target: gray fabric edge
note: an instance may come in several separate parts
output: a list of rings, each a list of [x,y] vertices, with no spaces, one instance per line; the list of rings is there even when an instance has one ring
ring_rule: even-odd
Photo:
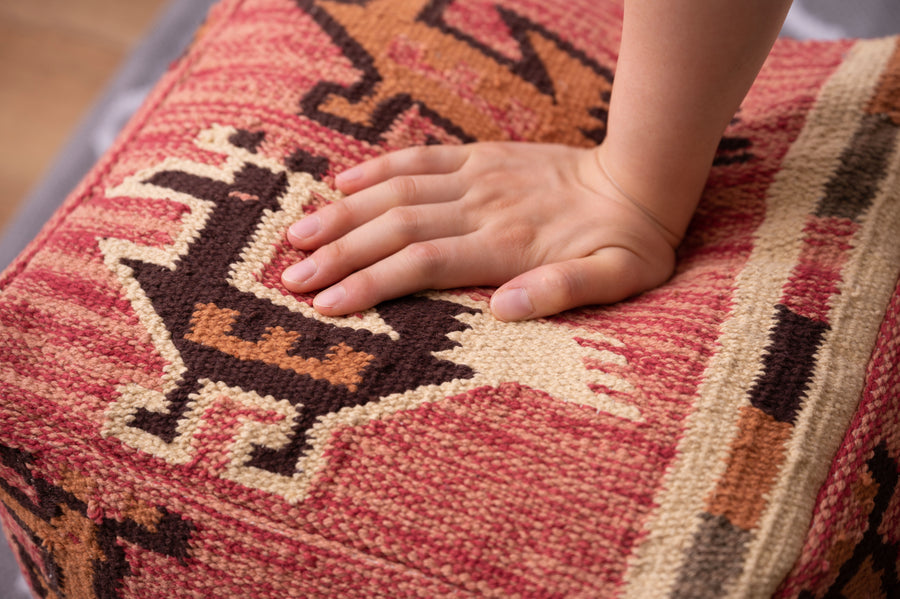
[[[81,121],[39,183],[28,195],[0,238],[0,270],[5,269],[35,236],[109,146],[171,63],[182,54],[192,39],[194,32],[204,20],[214,0],[170,0],[148,33],[131,53],[99,99]]]
[[[30,193],[0,239],[0,269],[5,269],[35,236],[109,146],[170,64],[184,52],[215,0],[170,0],[156,20],[148,33],[131,53],[101,96],[83,119],[57,156],[42,180]],[[0,542],[0,599],[31,599],[32,595],[10,546],[4,537]]]

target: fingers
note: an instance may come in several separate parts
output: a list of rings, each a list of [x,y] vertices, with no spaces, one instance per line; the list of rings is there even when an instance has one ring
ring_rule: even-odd
[[[463,193],[462,184],[458,178],[450,178],[440,175],[425,175],[421,176],[399,176],[375,185],[322,208],[291,225],[287,234],[288,240],[299,249],[312,249],[335,240],[352,230],[386,213],[394,207],[448,202],[456,199]]]
[[[500,287],[492,296],[491,309],[496,318],[505,321],[525,320],[556,314],[565,310],[586,305],[615,303],[663,281],[650,282],[647,272],[647,265],[630,251],[617,247],[609,247],[587,257],[540,266],[522,274]],[[668,275],[656,274],[664,279]]]
[[[435,205],[402,206],[391,209],[384,214],[357,228],[333,242],[321,247],[305,260],[285,270],[281,278],[287,288],[295,292],[305,292],[331,285],[355,271],[369,266],[414,243],[463,235],[467,233],[465,220],[453,205],[444,203]]]
[[[494,284],[503,278],[491,270],[491,264],[483,263],[483,254],[468,236],[413,243],[367,268],[354,272],[340,282],[317,295],[313,306],[321,313],[334,316],[348,314],[365,310],[381,302],[429,288],[438,289],[475,285]]]
[[[367,309],[382,301],[426,289],[504,284],[492,297],[491,308],[497,318],[508,321],[542,317],[584,305],[613,303],[665,282],[675,265],[672,246],[634,210],[585,185],[571,183],[572,150],[521,145],[477,144],[470,146],[421,147],[402,150],[365,162],[337,176],[336,183],[348,197],[323,207],[292,225],[287,236],[295,247],[312,252],[307,259],[287,269],[283,275],[284,286],[297,293],[321,289],[313,304],[320,313],[337,316]]]
[[[351,194],[363,189],[399,176],[403,176],[451,173],[459,169],[468,157],[469,152],[466,146],[439,145],[407,148],[378,157],[355,166],[337,175],[335,181],[338,188],[345,194]]]
[[[664,268],[648,270],[645,263],[630,251],[613,246],[588,257],[541,266],[516,277],[498,289],[490,300],[493,315],[503,321],[525,320],[556,314],[566,310],[586,305],[615,303],[662,283],[671,271]],[[367,268],[355,272],[317,296],[313,304],[320,313],[334,316],[363,311],[381,302],[429,288],[437,289],[494,284],[505,278],[505,273],[496,270],[496,266],[485,260],[470,235],[415,243]]]

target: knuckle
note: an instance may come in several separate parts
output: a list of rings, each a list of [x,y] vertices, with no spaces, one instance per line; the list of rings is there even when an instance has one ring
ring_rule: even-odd
[[[499,202],[498,194],[481,180],[476,180],[476,182],[465,194],[459,201],[460,208],[462,213],[472,216],[483,222],[488,222],[493,218],[503,209]]]
[[[482,142],[480,143],[476,143],[471,146],[471,151],[472,157],[479,160],[488,159],[501,159],[507,157],[509,152],[505,144],[493,142]]]
[[[414,237],[420,223],[420,216],[419,211],[416,207],[404,206],[391,208],[388,212],[387,216],[395,233],[404,239],[410,239]]]
[[[319,213],[324,226],[326,219],[336,226],[341,227],[353,220],[353,202],[346,198],[328,205],[327,210],[320,210]]]
[[[446,256],[443,250],[433,242],[427,241],[410,244],[405,250],[410,266],[426,280],[431,280],[446,262]]]
[[[549,269],[544,275],[544,283],[548,289],[552,289],[559,305],[572,305],[578,301],[584,286],[584,282],[583,278],[576,268],[569,265],[559,264],[555,268]]]
[[[347,277],[342,283],[347,291],[348,295],[368,302],[377,296],[378,282],[372,272],[368,269],[362,269]]]
[[[421,167],[427,164],[431,155],[430,148],[426,146],[413,146],[405,150],[403,157],[408,164],[413,167]]]
[[[499,172],[495,170],[477,174],[477,177],[473,177],[472,192],[481,203],[493,203],[499,200],[510,199],[514,195],[509,191],[512,187],[510,178],[516,176],[508,172]]]
[[[412,203],[416,199],[417,186],[414,178],[409,176],[398,176],[389,180],[388,184],[391,194],[402,204]]]
[[[396,152],[384,154],[372,161],[372,168],[375,176],[382,180],[388,179],[392,173],[396,171],[402,161],[400,157],[398,157]]]
[[[478,175],[490,173],[493,169],[489,167],[498,160],[503,160],[505,155],[500,146],[500,145],[490,142],[479,142],[466,145],[467,151],[466,158],[461,167],[462,170],[472,175]]]
[[[346,243],[341,238],[321,247],[314,253],[314,258],[319,265],[340,264],[345,260],[347,253]]]

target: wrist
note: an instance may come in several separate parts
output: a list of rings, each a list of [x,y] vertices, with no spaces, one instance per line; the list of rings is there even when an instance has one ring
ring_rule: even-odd
[[[652,211],[639,200],[635,198],[624,189],[609,172],[604,163],[602,153],[598,152],[593,152],[600,170],[608,182],[619,192],[619,196],[635,207],[647,217],[667,238],[675,246],[682,236],[671,229]]]
[[[654,159],[653,152],[640,154],[612,147],[611,143],[605,142],[593,149],[593,157],[597,164],[597,170],[616,192],[616,196],[634,205],[643,212],[665,232],[666,239],[676,247],[681,241],[697,206],[711,167],[712,157],[693,158],[690,154],[673,157]]]

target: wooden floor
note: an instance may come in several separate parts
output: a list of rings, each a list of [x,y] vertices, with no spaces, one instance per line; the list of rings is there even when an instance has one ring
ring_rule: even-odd
[[[58,151],[129,52],[145,33],[167,0],[0,0],[0,232],[4,228],[20,202],[49,166]]]

